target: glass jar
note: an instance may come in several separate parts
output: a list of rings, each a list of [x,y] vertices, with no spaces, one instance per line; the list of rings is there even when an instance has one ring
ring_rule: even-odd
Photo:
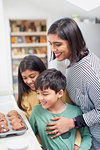
[[[77,14],[73,14],[75,15],[72,15],[73,20],[77,22],[80,22],[80,16]]]

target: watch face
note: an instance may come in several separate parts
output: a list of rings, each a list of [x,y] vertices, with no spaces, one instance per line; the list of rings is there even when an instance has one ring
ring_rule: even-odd
[[[78,124],[77,123],[76,118],[73,118],[75,126],[75,128],[78,128]]]

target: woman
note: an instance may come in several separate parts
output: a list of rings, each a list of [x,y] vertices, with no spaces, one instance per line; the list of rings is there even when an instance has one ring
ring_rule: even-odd
[[[70,62],[68,66],[66,66],[67,76],[67,89],[70,97],[74,104],[80,107],[84,115],[78,116],[75,118],[67,119],[62,117],[58,117],[52,118],[53,122],[47,124],[46,126],[47,126],[46,130],[53,130],[48,134],[54,134],[54,132],[58,133],[52,138],[54,138],[72,129],[73,128],[78,128],[86,126],[89,126],[90,131],[92,135],[93,142],[93,145],[91,149],[96,150],[100,149],[100,61],[87,47],[81,32],[78,26],[75,21],[69,18],[62,18],[53,23],[50,27],[48,31],[48,40],[50,44],[51,48],[52,54],[53,59],[57,58],[57,61],[69,60],[69,62]],[[52,127],[47,127],[50,126]]]
[[[18,105],[20,109],[24,111],[27,118],[28,119],[29,119],[31,111],[33,107],[34,106],[38,104],[39,104],[39,102],[37,98],[37,95],[35,91],[34,83],[39,74],[45,70],[46,70],[46,68],[44,64],[40,58],[34,55],[29,55],[25,57],[24,57],[22,61],[20,62],[18,70]]]

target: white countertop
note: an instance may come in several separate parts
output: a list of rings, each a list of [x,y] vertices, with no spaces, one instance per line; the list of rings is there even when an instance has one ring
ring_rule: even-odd
[[[15,143],[16,145],[20,145],[21,146],[23,144],[28,146],[28,149],[26,150],[42,150],[39,143],[38,142],[34,133],[31,128],[29,123],[23,112],[18,108],[14,97],[13,95],[10,95],[6,96],[0,96],[0,112],[5,113],[3,114],[7,114],[8,111],[13,110],[13,109],[18,111],[19,115],[20,113],[23,118],[25,122],[28,127],[28,130],[22,135],[18,135],[8,136],[1,138],[0,136],[0,150],[8,150],[8,148],[9,146],[14,144]]]

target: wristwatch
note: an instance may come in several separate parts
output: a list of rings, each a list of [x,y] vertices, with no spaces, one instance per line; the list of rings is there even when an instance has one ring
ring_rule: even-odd
[[[77,123],[76,118],[73,118],[75,126],[75,128],[79,128]]]

